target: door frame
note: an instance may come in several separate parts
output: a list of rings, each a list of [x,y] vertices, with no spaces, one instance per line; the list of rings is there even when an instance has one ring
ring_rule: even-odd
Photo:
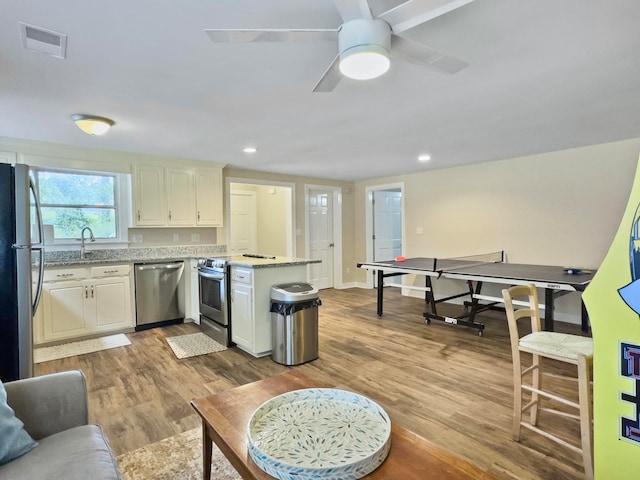
[[[402,227],[401,231],[402,245],[402,254],[404,255],[406,251],[406,223],[405,219],[406,207],[405,189],[404,182],[367,186],[365,189],[365,212],[366,220],[365,225],[366,247],[366,261],[370,262],[373,261],[373,253],[374,249],[373,242],[373,197],[375,191],[395,190],[399,189],[401,193],[401,211]],[[367,269],[367,279],[366,283],[368,288],[375,288],[375,272]]]
[[[227,207],[225,210],[225,236],[227,247],[228,248],[230,244],[230,192],[232,183],[239,184],[269,186],[290,188],[291,197],[290,200],[290,211],[288,213],[290,221],[288,225],[287,240],[287,248],[288,256],[292,257],[296,257],[296,244],[295,240],[296,226],[296,218],[295,214],[296,208],[295,203],[296,196],[295,183],[268,180],[245,178],[227,177],[225,181],[225,203]]]
[[[305,184],[305,251],[310,252],[309,211],[309,190],[318,190],[327,192],[332,195],[332,224],[334,240],[333,265],[333,288],[339,289],[344,288],[342,270],[342,246],[343,242],[342,237],[342,187],[311,184]],[[307,267],[307,278],[309,278],[309,267]]]

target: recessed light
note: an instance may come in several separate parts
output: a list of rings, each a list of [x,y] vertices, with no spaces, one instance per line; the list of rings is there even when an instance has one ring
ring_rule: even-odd
[[[246,147],[242,150],[246,153],[253,153],[257,152],[257,148],[253,147]]]
[[[431,158],[431,156],[427,154],[422,154],[418,156],[418,160],[422,162],[425,162],[430,160]]]

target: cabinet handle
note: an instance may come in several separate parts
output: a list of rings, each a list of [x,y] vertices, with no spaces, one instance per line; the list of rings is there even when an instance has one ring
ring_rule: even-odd
[[[71,277],[75,275],[74,273],[65,273],[63,274],[56,274],[56,277],[60,277],[64,278],[67,277]]]
[[[170,211],[169,209],[169,213],[168,217],[171,222],[172,216],[171,209]]]
[[[200,218],[200,213],[198,210],[197,215],[197,219],[199,222]]]
[[[137,212],[137,218],[139,222],[141,219],[141,213],[139,209]]]
[[[118,270],[116,269],[112,270],[104,270],[103,272],[104,274],[113,273],[118,273]]]
[[[94,298],[94,287],[92,284],[91,289],[91,298]]]
[[[88,288],[89,287],[85,286],[85,299],[88,298]]]

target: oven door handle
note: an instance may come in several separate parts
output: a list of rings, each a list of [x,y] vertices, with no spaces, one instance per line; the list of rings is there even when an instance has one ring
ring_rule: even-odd
[[[223,280],[225,275],[223,274],[212,274],[206,273],[202,270],[199,270],[198,274],[203,277],[206,278],[216,280]]]

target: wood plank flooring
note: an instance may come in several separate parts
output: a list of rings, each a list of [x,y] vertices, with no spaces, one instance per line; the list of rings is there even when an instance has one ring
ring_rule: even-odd
[[[393,421],[440,445],[502,479],[545,480],[562,479],[575,480],[584,478],[580,457],[531,432],[523,431],[521,443],[511,440],[512,370],[507,324],[503,312],[486,312],[477,319],[487,325],[483,337],[478,337],[475,330],[434,322],[427,327],[422,316],[423,301],[403,296],[395,288],[385,292],[385,315],[377,318],[375,290],[335,290],[321,290],[320,325],[320,359],[298,367],[282,367],[268,357],[257,359],[234,347],[222,352],[180,360],[175,358],[164,337],[196,332],[198,327],[191,323],[127,334],[133,345],[35,365],[37,374],[74,369],[83,369],[88,381],[91,422],[102,424],[117,455],[199,426],[199,421],[189,405],[190,400],[270,376],[294,368],[319,381],[365,394],[383,406]],[[542,413],[541,421],[569,439],[579,439],[579,429],[576,422]],[[553,376],[544,381],[577,400],[576,383],[556,380]],[[579,326],[557,323],[557,330],[580,334]],[[567,365],[553,365],[554,373],[575,374]],[[438,310],[453,316],[459,312],[459,307],[443,305]]]

